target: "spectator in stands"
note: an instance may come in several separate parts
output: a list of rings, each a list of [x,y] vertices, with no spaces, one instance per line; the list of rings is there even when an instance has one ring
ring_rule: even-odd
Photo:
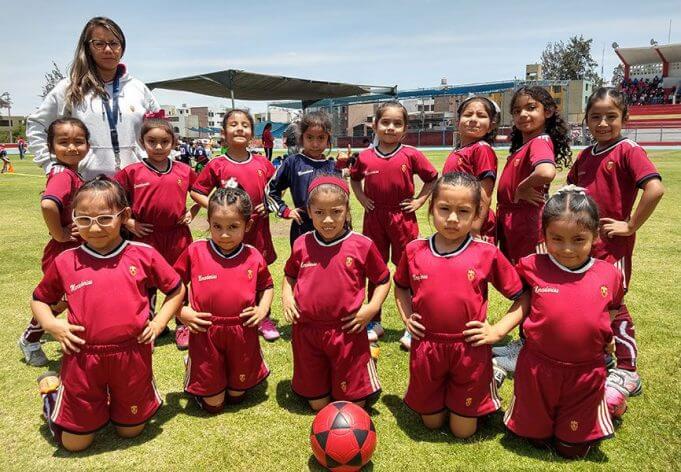
[[[26,150],[26,146],[27,148],[26,142],[23,137],[19,137],[18,142],[18,149],[21,161],[22,159],[23,161]]]
[[[265,126],[263,130],[261,138],[262,138],[262,142],[266,158],[270,161],[272,161],[273,146],[274,144],[273,136],[271,131],[272,123],[268,122]]]
[[[299,130],[298,122],[294,121],[286,128],[283,134],[284,144],[287,148],[287,156],[291,156],[297,154],[299,150],[298,144]]]

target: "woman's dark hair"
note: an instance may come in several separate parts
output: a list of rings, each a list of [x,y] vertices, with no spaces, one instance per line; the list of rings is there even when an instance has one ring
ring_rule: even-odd
[[[434,203],[440,192],[443,186],[462,187],[469,188],[472,192],[477,215],[480,208],[482,191],[480,182],[476,177],[464,172],[449,172],[438,178],[433,189],[430,200],[428,210],[428,214],[431,215],[433,210]]]
[[[585,189],[572,185],[568,185],[561,188],[545,203],[542,215],[542,230],[545,233],[550,223],[556,220],[567,218],[575,221],[579,224],[593,233],[597,234],[599,227],[599,212],[598,207],[594,200],[586,194]]]
[[[84,133],[86,140],[89,144],[90,133],[87,127],[80,119],[72,117],[65,118],[60,118],[53,121],[49,126],[47,130],[47,144],[49,152],[54,153],[54,140],[57,127],[63,125],[69,125],[77,127],[81,129]]]
[[[457,109],[457,120],[459,120],[463,112],[464,112],[468,105],[474,102],[478,102],[483,105],[490,119],[490,130],[480,139],[491,145],[494,144],[498,130],[498,126],[500,118],[500,113],[494,103],[488,98],[480,96],[474,96],[468,98],[461,103]],[[460,145],[459,138],[457,138],[457,147]]]
[[[514,94],[511,100],[511,114],[518,98],[524,95],[529,97],[541,103],[546,111],[552,112],[550,117],[545,120],[545,131],[549,136],[554,146],[555,160],[558,169],[570,167],[572,153],[570,149],[570,130],[568,125],[558,112],[557,105],[553,98],[545,88],[538,86],[531,87],[521,87]],[[511,142],[510,153],[517,151],[523,144],[523,137],[521,132],[513,125],[510,137]]]
[[[125,191],[119,183],[103,174],[101,174],[96,177],[84,183],[75,194],[72,203],[72,209],[76,210],[81,199],[89,192],[98,192],[102,193],[107,204],[114,210],[122,210],[129,206],[128,200]]]
[[[235,205],[246,223],[251,218],[252,208],[252,204],[249,196],[242,188],[219,188],[210,197],[207,211],[209,221],[216,208]]]
[[[600,87],[592,93],[587,102],[585,113],[585,121],[587,118],[590,110],[596,102],[604,100],[609,96],[622,115],[623,122],[628,119],[628,106],[626,96],[620,91],[614,88],[606,87]]]
[[[382,102],[378,107],[375,113],[374,123],[378,123],[381,118],[387,109],[392,108],[398,108],[402,113],[404,122],[405,133],[408,125],[408,112],[406,108],[399,102],[395,100],[390,101]]]
[[[240,113],[245,115],[250,123],[251,128],[251,132],[253,135],[255,126],[254,124],[254,120],[250,113],[247,110],[234,108],[228,111],[225,115],[222,121],[222,129],[224,130],[229,119],[232,115]]]
[[[327,143],[330,147],[332,132],[332,122],[328,113],[321,111],[316,111],[312,112],[306,112],[298,123],[297,130],[298,135],[297,138],[302,147],[304,133],[309,129],[315,127],[319,127],[328,135]]]
[[[148,132],[154,129],[161,129],[168,133],[173,141],[173,145],[176,144],[177,140],[173,129],[169,121],[164,119],[154,118],[149,119],[144,119],[140,132],[140,142],[143,143],[144,137]]]

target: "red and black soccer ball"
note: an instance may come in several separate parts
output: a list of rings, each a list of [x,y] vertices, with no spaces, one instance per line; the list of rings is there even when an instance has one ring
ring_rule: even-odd
[[[357,471],[370,460],[375,448],[377,439],[375,429],[371,418],[363,408],[350,402],[338,401],[328,405],[318,412],[312,424],[310,440],[313,453],[321,465],[334,472],[348,472]]]

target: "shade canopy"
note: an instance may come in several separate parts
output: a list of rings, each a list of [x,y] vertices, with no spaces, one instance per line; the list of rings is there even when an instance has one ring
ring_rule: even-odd
[[[305,102],[311,102],[326,98],[333,98],[375,93],[394,95],[397,87],[360,85],[335,82],[330,82],[262,74],[230,69],[221,71],[180,78],[147,83],[150,89],[156,88],[190,92],[217,97],[246,100],[301,100]]]

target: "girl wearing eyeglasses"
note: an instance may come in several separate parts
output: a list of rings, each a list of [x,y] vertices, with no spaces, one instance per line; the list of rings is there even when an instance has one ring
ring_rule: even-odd
[[[84,243],[57,256],[34,291],[31,308],[40,325],[60,343],[63,354],[60,378],[51,372],[39,378],[45,417],[56,442],[70,452],[83,450],[93,442],[95,432],[112,421],[119,435],[127,438],[139,435],[147,422],[161,406],[162,400],[154,384],[151,359],[152,343],[180,308],[186,292],[178,274],[155,249],[146,244],[124,240],[121,235],[121,229],[131,213],[124,191],[119,184],[102,175],[80,186],[73,199],[72,219]],[[150,308],[147,290],[156,286],[167,295],[157,315],[149,321]],[[49,307],[67,295],[68,315],[66,319],[55,318]]]
[[[158,111],[160,107],[149,89],[141,82],[128,74],[125,66],[120,62],[126,48],[125,36],[119,26],[109,18],[95,17],[86,24],[79,39],[69,77],[58,83],[51,92],[46,95],[41,106],[27,118],[27,132],[30,152],[34,154],[34,161],[48,173],[55,160],[48,149],[46,131],[50,123],[58,118],[72,116],[83,121],[91,133],[91,151],[79,166],[84,179],[90,179],[100,174],[104,174],[110,177],[129,164],[139,162],[145,155],[137,142],[144,115],[148,112]]]

